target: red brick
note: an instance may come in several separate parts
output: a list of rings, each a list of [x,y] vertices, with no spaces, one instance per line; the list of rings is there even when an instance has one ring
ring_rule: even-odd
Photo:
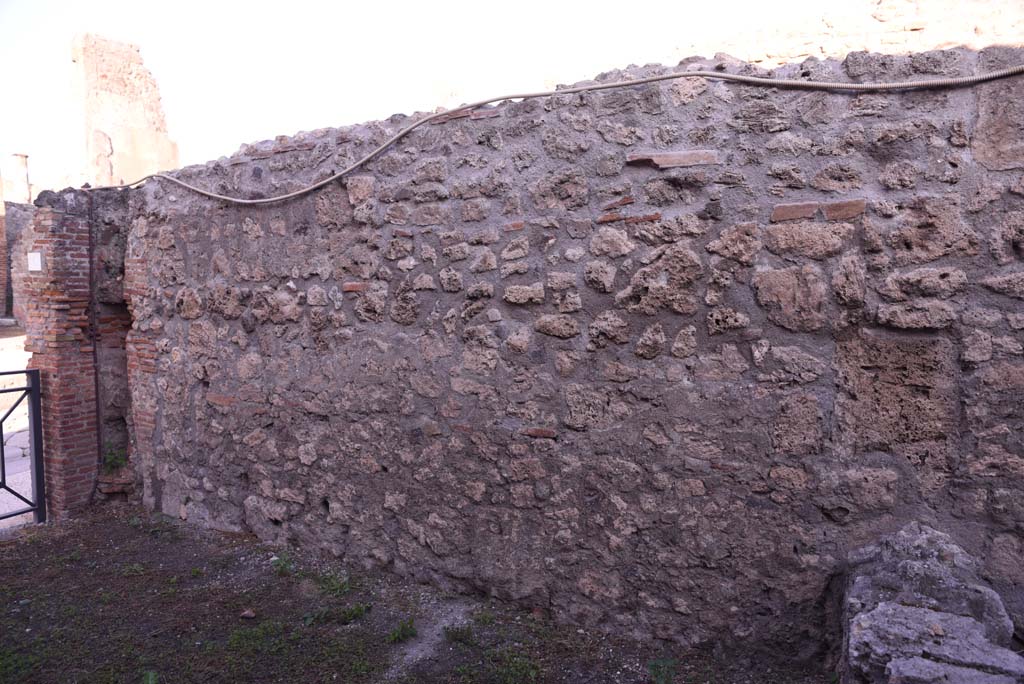
[[[657,151],[631,154],[627,156],[627,163],[634,164],[640,164],[644,163],[651,164],[660,169],[701,165],[722,164],[723,160],[719,152],[712,150],[681,150],[679,151],[667,151],[663,152]]]
[[[770,218],[771,222],[777,222],[798,219],[806,219],[815,217],[820,206],[817,202],[807,202],[805,203],[797,203],[781,204],[775,205]]]
[[[822,208],[824,215],[827,220],[844,220],[853,218],[864,213],[866,209],[866,200],[862,199],[853,199],[824,204]]]
[[[600,211],[608,211],[635,203],[635,198],[631,196],[627,196],[620,199],[610,203],[602,207]]]

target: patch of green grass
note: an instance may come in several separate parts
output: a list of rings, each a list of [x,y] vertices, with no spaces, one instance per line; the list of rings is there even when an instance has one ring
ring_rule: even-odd
[[[647,665],[648,671],[654,684],[672,684],[676,675],[677,660],[670,658],[662,658],[649,661]]]
[[[138,563],[134,563],[123,566],[121,572],[122,576],[126,577],[139,576],[143,575],[146,571],[144,566]]]
[[[458,677],[457,682],[460,684],[476,684],[480,679],[477,667],[472,664],[462,664],[453,669],[453,674]]]
[[[126,466],[128,462],[127,454],[125,448],[116,448],[112,443],[107,443],[103,458],[102,467],[104,472],[108,474],[116,472]]]
[[[388,634],[386,639],[388,643],[401,643],[410,639],[417,635],[417,631],[414,625],[412,617],[400,621],[398,625]]]
[[[327,622],[330,616],[330,609],[327,607],[320,607],[303,615],[302,620],[306,628],[320,623]]]
[[[541,672],[540,666],[527,655],[511,649],[506,649],[494,653],[492,657],[494,666],[495,681],[499,684],[531,684],[537,681]]]
[[[344,609],[338,613],[338,622],[347,625],[362,617],[371,610],[372,605],[359,603]]]
[[[278,576],[289,576],[295,574],[295,565],[290,556],[286,553],[282,552],[271,559],[271,567]]]
[[[471,647],[476,645],[476,641],[471,626],[467,625],[448,626],[444,627],[444,635],[446,640],[450,642],[463,644]]]
[[[143,673],[142,680],[142,684],[158,684],[158,675],[156,671],[149,670]]]
[[[66,564],[71,564],[80,561],[82,557],[80,551],[77,549],[63,556],[59,559],[61,563]]]
[[[482,626],[488,626],[494,624],[496,620],[496,616],[488,609],[481,609],[473,614],[472,618],[475,623]]]
[[[319,589],[323,594],[334,597],[342,597],[348,594],[352,588],[350,580],[333,574],[326,574],[317,576],[315,581]]]
[[[29,654],[23,654],[0,647],[0,681],[6,682],[25,681],[37,662],[37,658]]]
[[[190,576],[193,578],[197,578],[201,577],[204,573],[202,568],[197,567],[193,567],[190,571]]]
[[[318,624],[332,622],[344,625],[352,623],[365,615],[371,608],[371,604],[355,604],[340,610],[327,606],[323,606],[303,615],[303,624],[308,627]]]
[[[262,653],[280,653],[286,649],[288,642],[295,639],[297,635],[289,634],[285,626],[281,622],[268,620],[260,623],[254,627],[237,629],[229,634],[227,644],[228,650],[251,655]]]

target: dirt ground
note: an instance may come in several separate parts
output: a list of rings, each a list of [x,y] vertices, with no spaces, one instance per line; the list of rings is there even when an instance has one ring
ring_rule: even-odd
[[[586,683],[727,684],[827,684],[833,675],[806,669],[783,673],[757,665],[724,663],[706,655],[675,653],[669,646],[621,641],[554,623],[547,618],[479,598],[452,595],[384,573],[358,572],[336,561],[269,547],[249,536],[205,531],[127,504],[108,504],[71,523],[20,529],[0,539],[0,683],[44,682],[173,684],[199,682],[494,684]]]

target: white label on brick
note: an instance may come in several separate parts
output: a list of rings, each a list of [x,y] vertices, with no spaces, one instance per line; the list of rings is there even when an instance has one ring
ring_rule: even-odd
[[[28,260],[28,265],[27,267],[29,272],[37,272],[42,271],[42,254],[39,252],[31,252],[27,254]]]

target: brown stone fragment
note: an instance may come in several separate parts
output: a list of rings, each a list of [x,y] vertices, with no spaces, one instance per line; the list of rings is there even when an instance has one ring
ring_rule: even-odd
[[[600,211],[610,211],[614,209],[629,205],[635,203],[635,198],[631,196],[627,196],[612,202],[602,207]]]
[[[683,151],[645,152],[627,155],[627,163],[636,164],[649,163],[660,169],[700,165],[723,164],[722,156],[716,150],[681,150]]]
[[[342,285],[342,292],[363,292],[367,290],[368,286],[367,282],[343,282]]]
[[[542,427],[529,427],[522,430],[522,434],[529,437],[536,438],[554,439],[558,436],[558,432],[554,429]]]
[[[658,212],[654,213],[642,215],[628,216],[624,218],[624,221],[627,225],[641,223],[647,223],[660,220],[662,215]]]

